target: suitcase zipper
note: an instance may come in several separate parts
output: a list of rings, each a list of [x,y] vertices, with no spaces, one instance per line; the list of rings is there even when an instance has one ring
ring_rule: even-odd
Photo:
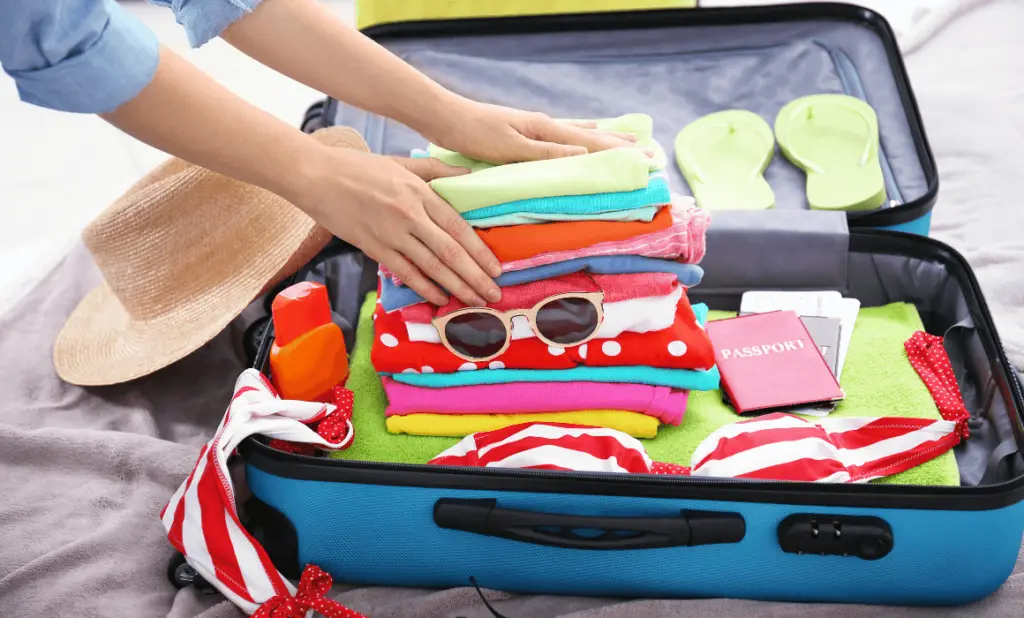
[[[858,71],[849,56],[839,48],[819,40],[813,40],[815,44],[824,49],[829,54],[846,94],[867,102],[866,94]],[[879,146],[879,160],[887,189],[888,203],[881,208],[892,208],[904,204],[904,198],[896,182],[892,169],[880,139]]]
[[[286,464],[290,463],[339,470],[357,470],[421,474],[430,468],[435,472],[478,477],[592,481],[623,481],[625,476],[638,486],[715,487],[727,486],[739,490],[762,490],[795,493],[799,496],[812,494],[818,497],[831,490],[857,497],[878,497],[892,501],[892,490],[904,490],[909,498],[920,497],[920,492],[928,492],[928,498],[953,499],[961,497],[969,501],[971,510],[981,507],[981,496],[995,494],[994,500],[1013,498],[1024,486],[1024,477],[993,485],[946,487],[931,487],[903,484],[855,484],[827,485],[811,483],[768,481],[704,477],[674,477],[654,475],[539,471],[508,468],[487,468],[347,460],[287,453],[272,448],[257,439],[249,438],[239,448],[244,451],[251,449],[260,456]],[[932,239],[911,234],[873,230],[851,232],[851,241],[856,241],[859,250],[871,253],[890,253],[918,259],[941,259],[958,267],[950,270],[950,276],[962,276],[973,297],[967,298],[970,314],[979,318],[976,325],[988,333],[995,352],[995,365],[1005,373],[1017,416],[1014,426],[1021,428],[1024,405],[1024,386],[1009,360],[981,291],[979,282],[963,256]],[[265,366],[270,346],[266,337],[273,329],[268,329],[253,366],[260,369]]]
[[[1009,378],[1008,383],[1019,415],[1024,408],[1024,386],[1015,370],[1011,365],[976,277],[963,256],[954,251],[947,253],[947,259],[955,261],[973,295],[974,302],[968,302],[972,314],[980,316],[982,325],[992,338],[998,357],[998,366],[1004,370]],[[258,451],[285,462],[305,463],[321,467],[346,468],[356,467],[368,470],[404,472],[421,472],[429,464],[411,464],[338,459],[320,456],[311,456],[284,452],[270,447],[259,440],[246,440]],[[820,488],[820,484],[809,483],[751,480],[739,481],[729,478],[628,474],[628,476],[649,484],[687,486],[741,485],[766,489],[790,490],[811,485]],[[623,475],[611,473],[554,472],[508,468],[486,468],[455,466],[436,466],[440,470],[468,475],[554,478],[587,481],[603,481],[612,478],[621,480]],[[941,244],[929,238],[897,232],[869,231],[856,233],[858,237],[868,238],[892,248],[898,244],[906,248],[907,243],[932,245],[927,251],[933,256],[922,255],[926,252],[913,249],[902,251],[907,257],[932,258],[942,249]],[[890,483],[885,485],[873,484],[843,484],[851,488],[861,487],[868,489],[882,487],[922,489],[922,486]],[[265,340],[254,364],[258,368],[265,366],[269,346]],[[990,490],[998,485],[947,488],[976,494],[979,489]],[[869,492],[854,489],[860,493]]]

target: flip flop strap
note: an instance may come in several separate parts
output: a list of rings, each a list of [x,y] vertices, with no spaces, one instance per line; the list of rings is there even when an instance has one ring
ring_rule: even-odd
[[[736,131],[735,123],[722,121],[702,128],[701,133],[688,143],[686,147],[686,153],[690,162],[690,166],[694,181],[706,184],[705,177],[697,164],[697,158],[694,151],[694,146],[698,140],[697,138],[713,129],[722,128],[728,129],[730,135]],[[765,140],[763,135],[758,131],[754,131],[771,152],[774,148],[774,143],[769,140]],[[761,165],[757,165],[752,171],[750,175],[751,179],[756,178],[761,171]]]
[[[833,102],[832,105],[837,105],[855,113],[864,123],[868,130],[868,138],[862,151],[858,164],[861,168],[866,165],[870,155],[873,138],[872,122],[867,113],[860,107],[844,102]],[[788,155],[791,159],[805,168],[819,174],[824,173],[824,169],[811,161],[801,156],[790,146]],[[812,102],[805,102],[794,107],[790,114],[789,124],[806,111],[812,111],[816,103]]]

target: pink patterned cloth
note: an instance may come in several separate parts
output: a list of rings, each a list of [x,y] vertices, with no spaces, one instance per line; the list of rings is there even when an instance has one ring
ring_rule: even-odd
[[[669,228],[623,240],[609,241],[582,248],[544,253],[527,258],[501,264],[502,272],[511,272],[583,257],[619,255],[634,255],[656,258],[673,259],[684,263],[697,264],[703,259],[706,248],[706,233],[711,221],[709,213],[696,206],[673,204],[671,208],[673,223]],[[381,266],[382,275],[391,278],[396,285],[403,284],[397,276]],[[616,221],[607,223],[615,226]]]
[[[545,382],[531,383],[516,383],[455,387],[441,389],[412,386],[383,377],[383,385],[389,401],[386,416],[401,416],[418,413],[453,414],[524,414],[596,409],[611,409],[637,412],[658,418],[663,424],[680,425],[687,405],[688,391],[665,387],[640,384],[578,382],[556,383]]]
[[[634,299],[669,295],[676,289],[678,279],[673,273],[634,273],[603,275],[588,275],[581,273],[572,273],[563,276],[502,288],[502,297],[498,302],[485,305],[497,311],[530,308],[546,298],[560,293],[603,291],[605,304]],[[465,307],[459,300],[453,297],[444,307],[437,308],[429,303],[420,303],[399,309],[404,321],[411,323],[430,323],[435,315],[442,316]]]
[[[666,229],[624,240],[610,241],[593,245],[585,248],[545,253],[528,258],[502,264],[502,272],[510,272],[585,257],[613,255],[635,255],[655,258],[674,259],[684,263],[696,264],[702,260],[705,252],[705,236],[710,223],[710,215],[705,211],[695,206],[690,207],[673,205],[671,211],[673,222],[672,226]]]

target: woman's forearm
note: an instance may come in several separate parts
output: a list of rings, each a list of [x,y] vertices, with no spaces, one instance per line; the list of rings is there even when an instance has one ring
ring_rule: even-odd
[[[430,159],[394,159],[347,148],[331,147],[251,105],[223,88],[188,62],[163,48],[155,77],[139,95],[103,117],[122,130],[151,145],[180,158],[244,182],[271,190],[304,211],[332,234],[356,246],[400,276],[422,296],[440,305],[448,301],[438,284],[468,304],[480,304],[501,297],[488,273],[501,274],[498,262],[465,221],[426,185],[426,179],[466,172]]]
[[[185,160],[242,181],[262,187],[288,198],[302,179],[305,164],[315,159],[320,144],[296,128],[246,102],[215,82],[204,73],[166,48],[162,48],[158,69],[152,82],[133,99],[103,117],[121,130],[154,147]]]
[[[222,38],[259,62],[334,98],[363,109],[391,118],[409,126],[429,138],[442,131],[445,123],[454,121],[450,106],[461,99],[337,18],[330,10],[314,0],[264,0],[253,12],[239,20],[222,33]]]

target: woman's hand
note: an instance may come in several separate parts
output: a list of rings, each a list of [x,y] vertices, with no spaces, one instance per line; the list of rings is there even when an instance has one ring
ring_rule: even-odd
[[[556,121],[544,114],[481,103],[452,95],[455,103],[448,102],[448,112],[436,115],[436,126],[424,127],[424,136],[435,144],[481,161],[497,164],[558,158],[596,152],[618,147],[635,146],[635,137],[625,133],[598,131],[593,123],[570,124]]]
[[[492,278],[501,274],[499,262],[463,218],[424,182],[440,177],[468,173],[467,169],[448,166],[435,159],[401,159],[324,146],[316,149],[315,155],[308,160],[303,178],[288,198],[336,236],[356,246],[397,275],[404,283],[432,303],[443,306],[448,299],[437,283],[466,304],[482,305],[500,300],[500,291]]]

